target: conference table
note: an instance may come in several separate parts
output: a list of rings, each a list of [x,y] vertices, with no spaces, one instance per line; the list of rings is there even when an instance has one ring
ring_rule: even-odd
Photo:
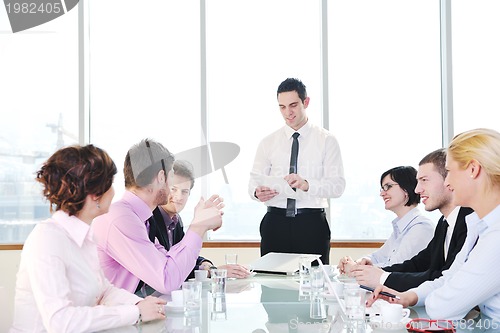
[[[326,332],[338,333],[345,332],[386,333],[407,332],[404,324],[393,327],[382,327],[379,322],[367,319],[364,325],[353,330],[346,321],[340,310],[338,302],[332,297],[325,298],[324,303],[326,311],[326,319],[311,319],[310,314],[311,301],[307,290],[302,289],[300,279],[295,276],[257,274],[246,279],[228,279],[226,286],[226,293],[224,297],[213,298],[211,294],[211,287],[210,282],[203,282],[202,301],[200,309],[193,314],[186,314],[183,309],[170,306],[166,306],[166,319],[159,321],[104,331],[108,333],[174,333],[232,333],[236,332],[255,333],[279,333]],[[456,332],[500,332],[500,326],[481,325],[488,318],[483,318],[479,315],[475,315],[456,324]],[[423,307],[411,307],[410,318],[428,318]],[[158,295],[167,301],[171,300],[170,295]]]

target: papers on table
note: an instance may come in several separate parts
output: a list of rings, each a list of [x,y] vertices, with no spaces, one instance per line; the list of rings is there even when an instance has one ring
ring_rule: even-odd
[[[299,264],[299,259],[304,256],[309,256],[311,262],[319,258],[321,255],[311,254],[280,253],[270,252],[250,264],[250,269],[256,272],[260,273],[277,274],[288,275],[292,275],[298,270]]]

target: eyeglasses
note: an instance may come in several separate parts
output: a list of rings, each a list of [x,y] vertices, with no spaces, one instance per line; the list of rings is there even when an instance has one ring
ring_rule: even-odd
[[[399,186],[399,184],[395,183],[391,183],[393,184],[385,184],[381,186],[380,191],[381,192],[386,192],[394,186]]]
[[[416,318],[408,322],[406,326],[408,332],[440,332],[455,333],[455,327],[452,321],[448,320],[433,320],[420,318]]]

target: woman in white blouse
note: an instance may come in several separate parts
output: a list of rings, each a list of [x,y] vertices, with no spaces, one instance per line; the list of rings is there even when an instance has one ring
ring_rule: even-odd
[[[153,297],[143,299],[110,284],[101,271],[96,248],[90,232],[90,224],[95,217],[107,212],[114,194],[112,183],[117,170],[114,163],[106,152],[92,145],[62,148],[53,154],[43,165],[36,175],[36,180],[42,185],[43,194],[50,204],[50,209],[53,214],[48,220],[38,223],[25,242],[16,283],[14,324],[9,332],[91,332],[165,318],[164,313],[164,300]]]
[[[381,285],[377,287],[372,297],[368,298],[368,305],[372,304],[382,290],[397,294],[400,299],[381,297],[391,302],[395,302],[408,306],[425,306],[426,314],[433,319],[444,319],[459,320],[458,325],[465,323],[463,319],[470,310],[476,306],[480,308],[481,316],[473,325],[480,324],[482,328],[490,328],[497,333],[500,323],[500,267],[497,263],[500,247],[500,133],[494,130],[480,128],[461,133],[454,137],[447,150],[446,168],[448,172],[445,181],[453,192],[453,203],[457,206],[471,207],[475,212],[466,217],[467,229],[467,237],[462,249],[457,255],[451,267],[438,279],[427,281],[416,288],[400,293]]]
[[[399,166],[386,171],[381,175],[380,182],[380,195],[385,204],[385,209],[394,212],[397,216],[392,222],[393,232],[380,249],[364,257],[354,261],[349,257],[345,257],[341,259],[338,268],[343,273],[347,273],[353,265],[358,264],[367,265],[375,265],[381,267],[388,266],[399,263],[411,258],[425,248],[433,237],[435,226],[430,219],[424,216],[417,207],[420,202],[420,195],[414,192],[417,184],[417,170],[410,166]]]

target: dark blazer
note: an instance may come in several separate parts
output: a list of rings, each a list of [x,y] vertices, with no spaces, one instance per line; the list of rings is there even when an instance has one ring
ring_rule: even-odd
[[[429,280],[433,280],[441,276],[443,271],[448,269],[454,261],[455,257],[461,249],[464,243],[467,232],[465,217],[473,212],[472,208],[461,207],[459,211],[450,242],[446,261],[444,258],[444,244],[446,233],[446,226],[443,215],[437,224],[434,235],[426,248],[422,250],[415,256],[401,263],[381,268],[384,270],[391,273],[386,280],[384,285],[401,292],[418,286],[424,282]]]
[[[167,232],[167,228],[162,214],[158,206],[153,212],[153,216],[154,220],[150,219],[149,239],[154,242],[155,237],[159,242],[168,251],[174,245],[181,241],[185,234],[183,229],[183,225],[181,217],[179,215],[179,220],[173,232],[173,244],[169,244]],[[186,279],[194,278],[194,270],[198,269],[202,262],[207,261],[211,263],[211,261],[203,257],[199,256],[197,260],[193,270]],[[172,221],[168,221],[169,223]]]

